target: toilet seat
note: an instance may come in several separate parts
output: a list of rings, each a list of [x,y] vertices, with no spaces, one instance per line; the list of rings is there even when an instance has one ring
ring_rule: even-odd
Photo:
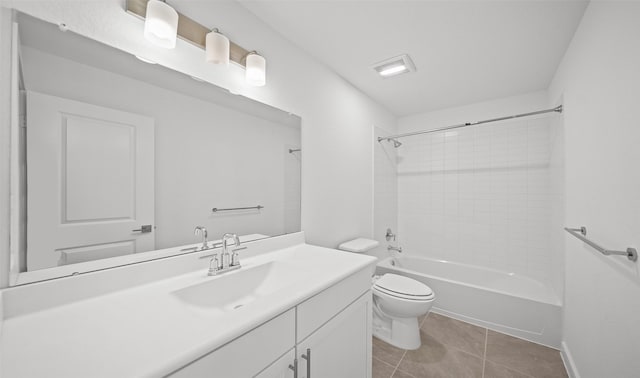
[[[430,301],[434,299],[434,293],[428,286],[423,283],[413,279],[395,274],[388,273],[375,280],[372,290],[381,295],[385,295],[406,300],[415,301]]]

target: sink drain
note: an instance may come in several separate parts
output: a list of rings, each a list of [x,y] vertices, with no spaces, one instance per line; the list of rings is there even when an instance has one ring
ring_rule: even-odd
[[[243,304],[238,304],[240,305],[237,305],[233,308],[234,310],[244,306]]]

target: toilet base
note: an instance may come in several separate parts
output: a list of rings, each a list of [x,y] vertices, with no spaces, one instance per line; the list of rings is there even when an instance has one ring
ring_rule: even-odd
[[[373,322],[373,335],[379,339],[399,348],[410,350],[418,349],[421,345],[420,331],[417,317],[409,318],[390,318],[378,312],[374,305]]]

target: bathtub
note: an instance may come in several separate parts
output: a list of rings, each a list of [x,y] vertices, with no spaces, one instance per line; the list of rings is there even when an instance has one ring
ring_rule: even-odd
[[[390,257],[380,261],[376,268],[376,274],[394,273],[409,277],[425,283],[435,292],[436,301],[431,311],[527,340],[559,349],[561,340],[561,303],[554,291],[542,283],[520,275],[469,265],[403,254],[397,257]]]

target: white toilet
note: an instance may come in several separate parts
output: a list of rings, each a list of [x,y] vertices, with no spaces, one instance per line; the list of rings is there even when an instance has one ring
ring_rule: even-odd
[[[431,289],[423,283],[413,279],[395,274],[388,273],[381,276],[374,276],[372,280],[372,289],[374,302],[373,309],[373,335],[390,344],[403,349],[418,349],[421,344],[418,317],[428,313],[435,300],[435,295]],[[361,253],[375,248],[379,243],[374,240],[360,238],[340,244],[339,249],[351,252]]]

